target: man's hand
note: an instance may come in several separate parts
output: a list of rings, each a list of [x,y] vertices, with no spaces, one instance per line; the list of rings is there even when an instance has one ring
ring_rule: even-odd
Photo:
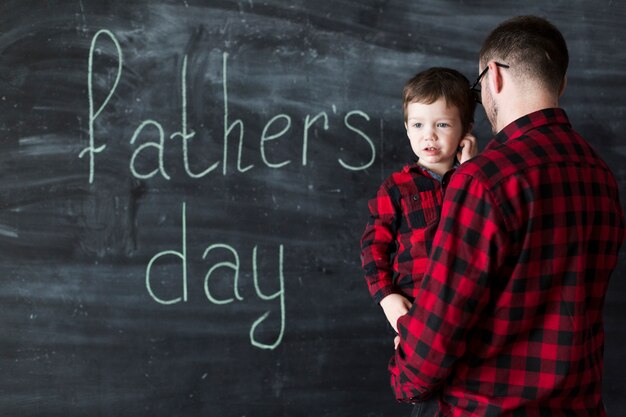
[[[390,294],[385,297],[380,303],[381,308],[382,307],[386,317],[389,322],[395,331],[398,332],[397,326],[397,322],[398,318],[406,314],[410,308],[411,304],[408,299],[403,296],[399,294]]]
[[[460,149],[457,153],[457,158],[461,164],[474,157],[478,153],[477,146],[476,141],[477,143],[476,137],[471,134],[472,133],[467,133],[461,140],[459,144]]]

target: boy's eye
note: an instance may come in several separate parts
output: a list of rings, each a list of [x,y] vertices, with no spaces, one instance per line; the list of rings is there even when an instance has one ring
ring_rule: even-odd
[[[437,127],[443,128],[451,126],[447,123],[443,122],[437,124]]]
[[[412,125],[416,128],[418,128],[422,127],[422,123],[417,122]]]

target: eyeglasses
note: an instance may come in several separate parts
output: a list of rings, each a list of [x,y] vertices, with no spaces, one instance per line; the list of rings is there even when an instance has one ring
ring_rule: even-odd
[[[482,104],[481,95],[481,90],[479,86],[482,78],[485,75],[489,68],[489,66],[488,66],[484,68],[484,69],[480,74],[470,89],[472,92],[474,96],[475,101],[479,104]],[[495,61],[495,65],[499,67],[505,68],[509,68],[509,65],[503,64],[496,62]]]

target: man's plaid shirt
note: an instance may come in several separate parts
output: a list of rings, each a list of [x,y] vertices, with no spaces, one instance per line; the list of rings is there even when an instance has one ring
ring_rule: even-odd
[[[430,258],[418,296],[409,313],[398,320],[401,343],[390,365],[392,385],[398,399],[412,401],[438,394],[442,413],[446,416],[523,416],[528,417],[605,416],[601,393],[604,336],[602,309],[609,278],[617,263],[619,250],[624,239],[624,219],[615,178],[607,166],[572,128],[562,109],[546,109],[522,117],[503,129],[479,156],[462,165],[452,177],[445,193],[441,217]]]

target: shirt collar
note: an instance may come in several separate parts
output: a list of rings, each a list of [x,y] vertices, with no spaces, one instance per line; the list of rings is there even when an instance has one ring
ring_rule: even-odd
[[[571,126],[568,118],[564,110],[560,108],[546,108],[526,115],[514,121],[501,130],[494,138],[493,141],[502,144],[509,140],[518,138],[530,131],[539,127],[551,124],[564,124]]]
[[[422,166],[416,161],[408,164],[404,166],[404,172],[409,172],[413,170],[417,170],[423,172],[421,173],[426,173],[431,177],[441,183],[445,174],[442,176],[427,168]],[[452,168],[449,172],[454,170],[460,166],[460,164],[456,159]]]

